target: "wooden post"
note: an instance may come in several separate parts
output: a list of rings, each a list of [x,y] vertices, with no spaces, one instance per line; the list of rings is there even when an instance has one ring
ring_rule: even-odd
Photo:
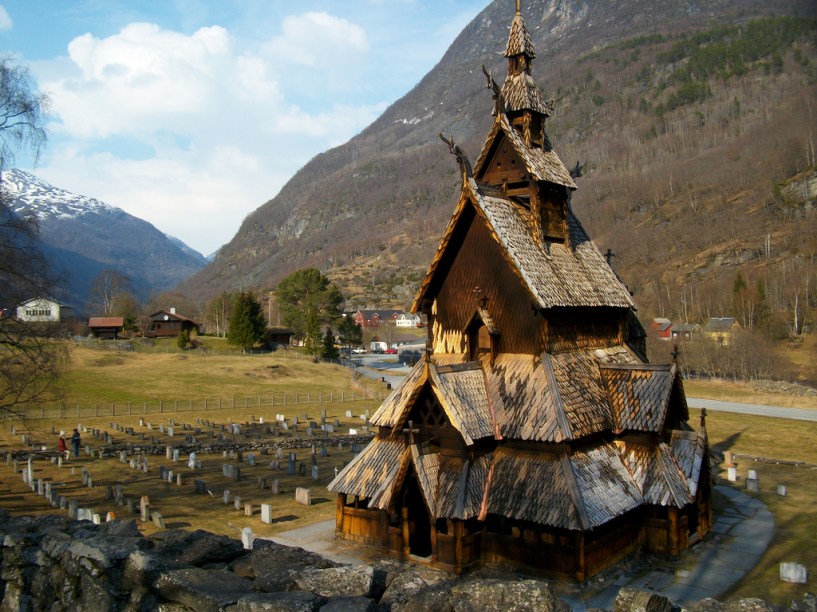
[[[336,533],[341,534],[343,530],[343,511],[346,501],[346,494],[338,494],[337,498],[336,515]]]
[[[454,523],[455,549],[455,571],[458,575],[462,573],[463,565],[463,533],[464,525],[462,521],[459,520]]]
[[[584,581],[586,577],[587,573],[585,554],[585,541],[584,532],[579,532],[577,537],[576,546],[577,559],[576,576],[577,580]]]
[[[669,538],[669,553],[674,556],[678,555],[678,521],[677,508],[670,506],[668,515],[669,521],[669,527],[670,533],[668,534]]]
[[[433,563],[438,561],[437,546],[437,535],[436,522],[431,525],[430,537],[431,536],[432,559]]]
[[[410,533],[408,513],[408,507],[404,505],[401,508],[402,528],[403,544],[403,559],[405,560],[409,558],[410,552]]]

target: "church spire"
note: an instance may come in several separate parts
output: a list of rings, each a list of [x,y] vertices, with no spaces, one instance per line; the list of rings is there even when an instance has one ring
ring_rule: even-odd
[[[521,14],[520,0],[516,0],[516,12],[513,19],[507,44],[504,53],[508,60],[508,74],[502,89],[502,98],[505,104],[505,111],[512,114],[521,111],[531,111],[545,117],[549,117],[549,109],[543,100],[538,88],[531,75],[531,62],[536,56],[532,40]]]

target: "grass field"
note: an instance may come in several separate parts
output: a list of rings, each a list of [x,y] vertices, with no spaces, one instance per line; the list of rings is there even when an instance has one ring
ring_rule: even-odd
[[[219,453],[199,455],[204,468],[197,472],[186,467],[186,454],[176,465],[162,455],[150,457],[151,470],[146,474],[131,469],[116,458],[82,457],[60,469],[46,460],[35,463],[35,477],[49,479],[57,489],[102,514],[112,510],[121,518],[126,509],[105,498],[107,484],[122,483],[127,497],[149,496],[152,508],[162,513],[166,526],[205,530],[238,538],[243,527],[250,526],[256,535],[265,536],[335,517],[335,499],[325,488],[338,469],[353,456],[348,445],[340,451],[334,443],[327,457],[318,457],[319,479],[314,481],[308,476],[288,476],[285,469],[277,472],[269,467],[276,455],[257,455],[257,466],[242,465],[243,480],[237,482],[223,477],[221,465],[228,461]],[[151,351],[119,352],[80,348],[72,350],[73,366],[63,379],[66,404],[154,401],[161,398],[168,402],[185,397],[252,397],[282,391],[316,393],[359,389],[361,384],[348,369],[278,354],[242,355],[180,353],[155,349]],[[757,567],[729,593],[729,597],[761,597],[784,607],[814,586],[780,583],[778,576],[780,561],[795,561],[806,565],[811,576],[817,575],[817,523],[812,514],[817,501],[817,424],[709,411],[707,429],[712,449],[756,457],[808,464],[803,466],[781,465],[739,457],[739,469],[744,478],[747,467],[758,470],[761,486],[758,496],[774,514],[776,527],[772,544]],[[328,419],[339,418],[343,432],[360,424],[358,416],[346,417],[347,409],[356,414],[377,409],[378,400],[350,402],[328,402],[259,408],[254,406],[196,412],[145,416],[155,424],[167,424],[169,419],[194,424],[197,417],[225,424],[230,421],[240,423],[261,417],[271,423],[276,413],[317,420],[324,409]],[[42,514],[55,512],[43,498],[33,494],[4,461],[0,461],[0,506],[15,513]],[[779,396],[764,397],[734,384],[686,384],[687,395],[785,405]],[[82,425],[112,432],[112,421],[159,438],[162,445],[182,442],[139,425],[140,415],[82,419]],[[57,443],[51,429],[73,429],[76,418],[56,420],[31,419],[27,424],[33,437],[51,447]],[[11,436],[9,421],[0,426],[0,452],[24,449],[20,436]],[[252,518],[221,500],[225,489],[255,507]],[[257,488],[257,477],[278,478],[283,493],[276,496]],[[158,479],[160,465],[182,474],[183,484],[180,488]],[[309,486],[314,504],[308,507],[293,501],[296,486]],[[274,523],[268,526],[260,521],[260,502],[273,505]],[[213,495],[193,495],[193,479],[203,479]],[[89,489],[81,484],[81,466],[91,471],[95,486]],[[310,448],[296,449],[298,460],[310,465]],[[157,530],[151,523],[137,522],[145,534]],[[775,493],[778,484],[786,485],[789,494],[783,498]],[[85,443],[98,447],[101,442],[86,436]],[[725,473],[715,470],[720,483],[726,482]],[[691,423],[697,427],[698,413],[692,410]],[[114,432],[117,441],[129,436]],[[286,466],[286,452],[279,464]],[[806,401],[796,407],[810,407]],[[271,445],[281,440],[268,439]]]
[[[736,483],[727,483],[725,469],[715,470],[720,483],[742,488],[747,469],[757,470],[760,486],[759,499],[765,503],[775,517],[775,533],[770,546],[755,569],[729,592],[728,598],[759,597],[777,605],[788,606],[795,599],[799,600],[806,591],[814,591],[813,580],[817,573],[817,520],[814,513],[817,499],[817,423],[741,415],[723,412],[709,411],[706,422],[711,447],[716,450],[736,453],[758,458],[805,463],[800,466],[770,463],[741,456],[736,459],[741,480]],[[811,585],[798,585],[781,582],[779,578],[779,563],[792,561],[801,563],[808,569]],[[787,489],[786,497],[777,495],[777,485],[785,485]],[[697,410],[693,422],[697,423]]]

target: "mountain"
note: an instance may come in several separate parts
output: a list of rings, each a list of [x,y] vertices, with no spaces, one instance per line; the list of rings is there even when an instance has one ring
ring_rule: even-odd
[[[59,298],[83,312],[93,282],[102,270],[115,270],[128,276],[137,295],[145,299],[152,293],[167,290],[203,268],[207,262],[203,256],[179,240],[163,233],[149,223],[96,199],[71,193],[51,185],[28,172],[14,169],[2,173],[3,201],[16,216],[32,215],[38,220],[40,245],[53,272],[62,281],[64,293]]]
[[[808,199],[786,199],[790,184],[809,181],[815,165],[813,136],[817,131],[817,53],[814,47],[816,6],[812,0],[619,0],[523,0],[522,13],[537,52],[531,72],[546,99],[554,97],[556,108],[546,127],[554,148],[569,168],[579,159],[585,165],[572,205],[601,249],[612,248],[616,270],[635,293],[643,315],[683,316],[691,321],[720,314],[733,305],[732,284],[739,271],[752,283],[764,278],[782,313],[797,288],[774,285],[799,253],[815,253],[816,220]],[[511,0],[492,1],[460,34],[437,65],[407,94],[350,142],[314,157],[271,199],[246,218],[238,232],[207,267],[183,283],[179,290],[199,299],[240,287],[269,288],[288,273],[305,266],[317,266],[339,284],[350,305],[407,305],[416,289],[454,207],[459,184],[457,164],[437,135],[450,134],[474,162],[491,122],[492,99],[481,70],[483,63],[500,84],[508,67],[502,54],[515,7]],[[802,274],[792,267],[785,279]]]

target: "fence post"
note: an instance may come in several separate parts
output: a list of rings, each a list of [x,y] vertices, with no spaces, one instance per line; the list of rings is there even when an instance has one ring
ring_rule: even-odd
[[[159,403],[160,413],[163,413],[163,400],[160,400]]]
[[[206,396],[204,399],[204,410],[206,411],[208,408],[208,401]]]
[[[192,399],[193,398],[189,399],[189,411],[193,412],[192,403]]]
[[[97,403],[95,406],[95,416],[98,417],[99,415],[99,407]]]
[[[128,414],[131,415],[132,415],[132,407],[131,402],[128,402]]]

